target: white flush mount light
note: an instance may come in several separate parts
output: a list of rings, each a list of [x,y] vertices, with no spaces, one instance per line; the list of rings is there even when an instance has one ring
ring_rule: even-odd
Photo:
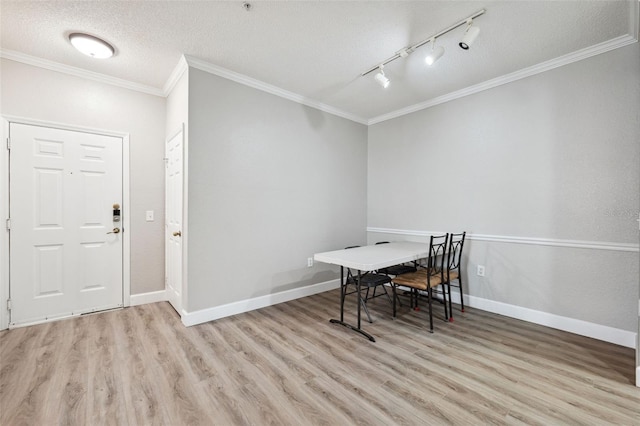
[[[465,50],[468,50],[475,40],[479,34],[480,30],[478,27],[472,25],[474,20],[469,20],[467,28],[464,34],[462,39],[459,44],[460,47]]]
[[[112,57],[115,51],[111,45],[103,40],[87,34],[81,33],[73,33],[69,35],[69,39],[72,45],[79,51],[84,54],[93,58],[105,59]]]
[[[434,38],[431,42],[431,46],[432,48],[430,53],[425,57],[425,61],[428,66],[430,66],[434,64],[438,59],[442,57],[445,51],[443,47],[441,46],[435,47],[435,40]]]
[[[384,66],[380,64],[379,69],[380,71],[376,74],[374,78],[382,87],[386,89],[389,85],[390,81],[386,76],[384,72]]]

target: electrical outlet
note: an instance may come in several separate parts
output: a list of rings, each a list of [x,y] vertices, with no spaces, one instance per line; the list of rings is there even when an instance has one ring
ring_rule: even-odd
[[[481,265],[478,265],[477,268],[477,275],[481,277],[484,277],[485,275],[485,266]]]
[[[314,262],[314,261],[313,257],[309,257],[307,260],[307,265],[308,267],[312,267]]]

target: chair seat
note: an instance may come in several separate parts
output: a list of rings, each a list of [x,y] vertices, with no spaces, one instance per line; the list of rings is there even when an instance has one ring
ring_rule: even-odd
[[[451,281],[455,280],[459,278],[459,274],[458,271],[450,271],[449,274],[449,280]]]
[[[416,272],[417,271],[416,267],[407,265],[397,265],[385,268],[384,268],[379,271],[382,273],[392,275],[398,275]]]
[[[369,273],[361,276],[361,286],[373,287],[391,282],[391,278],[386,275],[382,274]],[[354,279],[358,276],[354,275]]]
[[[418,289],[422,290],[426,290],[428,283],[432,288],[437,286],[441,284],[442,280],[441,275],[432,275],[428,281],[428,275],[426,270],[420,270],[413,273],[404,274],[396,277],[392,281],[397,285],[401,285]]]

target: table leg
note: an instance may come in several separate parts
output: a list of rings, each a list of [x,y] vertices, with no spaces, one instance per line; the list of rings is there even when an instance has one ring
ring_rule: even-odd
[[[357,290],[357,298],[358,296],[357,303],[357,328],[360,329],[361,327],[361,276],[361,272],[362,271],[358,270],[358,275],[356,284]]]
[[[341,304],[340,317],[340,321],[344,322],[344,307],[346,288],[346,283],[344,277],[344,266],[341,266],[341,281],[340,279],[341,287]]]
[[[334,319],[330,319],[330,323],[339,324],[359,333],[368,338],[370,341],[375,342],[375,338],[361,329],[361,305],[360,301],[361,295],[361,288],[360,283],[361,275],[361,271],[358,271],[358,277],[356,285],[357,287],[357,295],[358,299],[356,303],[357,303],[357,327],[352,326],[344,321],[344,304],[346,289],[346,283],[344,277],[344,268],[345,267],[341,266],[341,299],[340,320]]]

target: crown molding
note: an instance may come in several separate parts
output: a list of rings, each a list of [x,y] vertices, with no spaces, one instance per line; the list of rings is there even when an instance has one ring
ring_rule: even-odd
[[[19,52],[5,49],[0,49],[0,57],[6,59],[50,70],[90,80],[115,86],[148,94],[163,97],[164,95],[163,91],[154,87],[141,84],[95,72],[36,57]]]
[[[640,252],[640,245],[627,243],[574,240],[522,237],[481,234],[474,234],[468,233],[465,237],[469,240],[518,244],[564,247],[571,248],[603,250],[630,252]],[[424,231],[369,227],[367,227],[367,232],[400,235],[419,237],[429,237],[432,235],[442,235],[446,232]]]
[[[188,70],[188,66],[187,61],[183,54],[169,77],[165,83],[162,90],[165,97],[168,97],[171,92],[174,88],[177,83],[184,73]]]
[[[375,124],[396,118],[464,97],[535,75],[616,49],[638,42],[638,39],[629,35],[624,35],[596,45],[576,51],[566,55],[508,74],[456,91],[401,109],[369,119],[366,124],[370,125]]]
[[[288,91],[253,78],[201,60],[184,54],[188,66],[195,68],[256,89],[317,109],[321,111],[347,119],[365,125],[367,124],[367,120],[363,118],[328,105],[296,93]]]

